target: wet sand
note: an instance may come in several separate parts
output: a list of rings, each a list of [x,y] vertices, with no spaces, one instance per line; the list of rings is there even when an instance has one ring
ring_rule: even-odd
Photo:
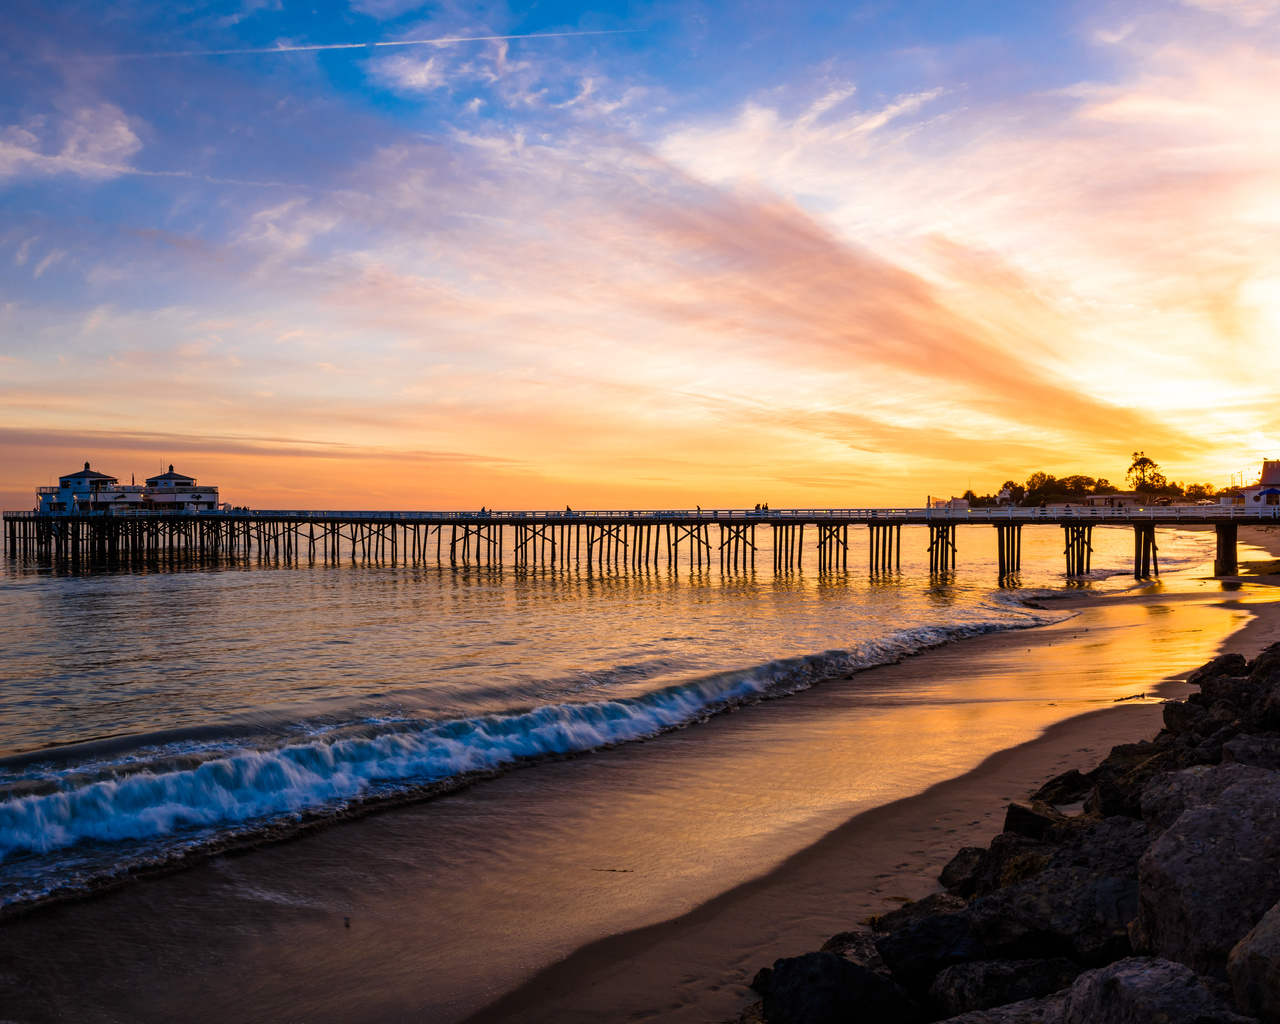
[[[639,1020],[660,1015],[691,1021],[728,1020],[749,997],[744,983],[765,962],[810,948],[897,898],[923,896],[956,846],[984,842],[1000,827],[1001,805],[1066,767],[1093,762],[1112,745],[1158,728],[1158,703],[1112,703],[1204,662],[1227,636],[1256,615],[1230,647],[1251,651],[1280,636],[1270,589],[1252,584],[1233,594],[1207,582],[1182,595],[1155,592],[1116,600],[1084,599],[1078,617],[1054,627],[974,639],[642,743],[509,774],[440,800],[397,810],[9,921],[0,930],[0,1004],[6,1017],[26,1021],[340,1021]]]

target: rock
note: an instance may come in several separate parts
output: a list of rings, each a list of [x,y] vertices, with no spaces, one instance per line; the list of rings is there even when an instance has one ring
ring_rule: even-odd
[[[772,968],[768,967],[762,967],[757,971],[749,985],[750,988],[762,996],[767,991],[772,973]]]
[[[738,1019],[737,1024],[768,1024],[763,1011],[763,1001],[758,1001],[743,1009]]]
[[[1082,867],[1051,868],[1033,880],[1012,885],[976,899],[969,907],[970,927],[985,947],[1002,956],[1051,957],[1068,956],[1087,964],[1100,964],[1132,952],[1127,926],[1138,910],[1138,880],[1103,876]]]
[[[1057,993],[1042,999],[1032,999],[984,1010],[973,1011],[947,1019],[946,1024],[1059,1024],[1063,1005],[1066,997],[1066,993]]]
[[[1061,815],[1053,815],[1016,803],[1009,803],[1003,828],[1005,832],[1021,835],[1034,840],[1041,840],[1048,830],[1061,819]]]
[[[1239,783],[1265,784],[1272,776],[1263,768],[1225,764],[1221,766],[1197,766],[1180,771],[1163,774],[1152,779],[1143,790],[1140,802],[1142,816],[1153,829],[1164,831],[1188,808],[1212,802],[1225,790]]]
[[[1280,734],[1272,733],[1238,735],[1223,744],[1222,749],[1222,763],[1246,765],[1274,771],[1280,769]]]
[[[1199,977],[1184,965],[1157,958],[1134,957],[1079,975],[1067,994],[1057,1024],[1215,1024],[1245,1024],[1250,1020],[1231,1011],[1218,1000]]]
[[[1046,782],[1032,797],[1033,801],[1039,800],[1051,805],[1069,804],[1081,799],[1092,789],[1092,782],[1078,770],[1073,769]]]
[[[1217,656],[1200,668],[1189,674],[1186,681],[1190,685],[1203,687],[1203,681],[1222,676],[1244,676],[1248,669],[1247,663],[1242,655],[1234,653]]]
[[[1100,815],[1104,817],[1121,816],[1133,816],[1134,808],[1133,794],[1130,789],[1120,786],[1112,777],[1101,777],[1096,780],[1093,789],[1085,801],[1084,809],[1087,813]]]
[[[1205,706],[1211,706],[1220,702],[1225,702],[1239,709],[1243,709],[1253,702],[1258,692],[1258,687],[1251,683],[1247,676],[1237,676],[1225,675],[1207,679],[1201,683],[1201,703]]]
[[[971,896],[975,889],[987,856],[987,848],[977,847],[963,847],[945,866],[939,876],[939,881],[956,895],[963,897]]]
[[[1055,868],[1076,867],[1086,868],[1099,875],[1137,879],[1139,862],[1152,841],[1149,829],[1140,821],[1119,815],[1099,821],[1086,818],[1073,819],[1065,826],[1054,831],[1054,836],[1060,843],[1052,858],[1050,866]]]
[[[1237,1008],[1270,1024],[1280,1023],[1280,903],[1270,909],[1257,924],[1233,949],[1228,959],[1227,968]]]
[[[860,966],[830,952],[810,952],[802,956],[776,960],[763,1001],[763,1012],[768,1024],[849,1024],[854,1021],[873,1021],[877,1024],[914,1024],[924,1018],[920,1009],[899,986],[873,971]]]
[[[1196,764],[1211,764],[1216,765],[1221,763],[1223,746],[1241,732],[1240,727],[1231,722],[1219,727],[1197,745],[1191,752],[1192,761]]]
[[[955,1015],[1045,996],[1068,987],[1083,969],[1069,960],[1059,958],[1048,960],[1013,960],[983,961],[949,967],[939,972],[930,989],[930,996],[938,1011],[947,1015]]]
[[[981,894],[1034,877],[1048,867],[1056,848],[1049,844],[1040,842],[1012,833],[1003,833],[994,837],[978,874],[975,891]]]
[[[920,900],[905,904],[898,909],[875,918],[873,926],[877,932],[889,933],[928,917],[955,913],[965,910],[968,901],[960,897],[944,893],[930,895]]]
[[[985,950],[972,931],[966,913],[952,913],[920,919],[876,940],[877,950],[892,972],[894,979],[913,992],[926,990],[939,970],[952,965],[983,959]]]
[[[820,951],[833,953],[849,961],[889,977],[891,972],[881,957],[875,945],[875,936],[866,931],[850,931],[837,934],[823,944]],[[757,987],[753,981],[752,987],[763,994],[763,989]]]
[[[1163,717],[1164,727],[1176,736],[1188,731],[1196,731],[1197,727],[1209,720],[1210,716],[1204,707],[1195,704],[1172,700],[1164,703],[1163,708]]]
[[[1213,803],[1187,807],[1142,856],[1139,871],[1139,916],[1131,935],[1143,950],[1180,963],[1204,974],[1221,972],[1233,947],[1280,897],[1280,774],[1267,772],[1264,778],[1239,781],[1220,792]],[[1260,769],[1229,765],[1201,773],[1201,782],[1211,790],[1218,772],[1259,773]]]
[[[1264,685],[1280,673],[1280,642],[1268,646],[1251,662],[1247,666],[1249,674],[1249,681],[1256,685]]]

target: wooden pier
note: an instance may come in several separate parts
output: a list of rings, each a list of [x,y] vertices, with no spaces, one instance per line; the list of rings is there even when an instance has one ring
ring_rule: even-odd
[[[240,511],[39,514],[32,512],[3,512],[5,550],[10,559],[35,557],[70,563],[203,557],[301,559],[371,559],[412,562],[431,561],[452,566],[583,567],[600,570],[689,567],[741,573],[755,568],[758,528],[771,530],[773,571],[783,573],[803,569],[806,527],[810,528],[819,573],[846,572],[861,561],[856,552],[856,528],[867,528],[866,563],[872,576],[901,571],[902,526],[927,526],[929,570],[936,575],[955,571],[960,526],[996,527],[999,576],[1015,575],[1020,569],[1024,526],[1061,527],[1064,537],[1065,575],[1076,578],[1092,572],[1093,528],[1123,526],[1134,530],[1134,578],[1147,579],[1159,575],[1157,527],[1214,526],[1216,534],[1215,574],[1234,575],[1239,567],[1236,553],[1238,524],[1280,523],[1280,506],[1250,510],[1229,506],[1178,506],[1146,509],[1078,508],[1054,509],[868,509],[405,512]]]

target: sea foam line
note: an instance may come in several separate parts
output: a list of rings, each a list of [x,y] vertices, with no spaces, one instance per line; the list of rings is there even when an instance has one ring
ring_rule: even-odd
[[[914,629],[846,651],[833,651],[673,686],[632,698],[553,704],[526,711],[441,721],[399,720],[365,723],[360,736],[341,729],[300,742],[264,749],[241,748],[216,755],[193,767],[137,769],[136,762],[116,776],[103,764],[88,776],[83,765],[46,777],[57,790],[0,800],[0,862],[21,854],[50,854],[88,840],[109,843],[157,839],[198,830],[245,827],[311,812],[340,809],[372,794],[409,788],[478,771],[491,771],[532,759],[583,752],[652,736],[699,720],[727,708],[806,688],[818,680],[900,660],[904,656],[962,637],[1040,623],[1059,616],[1028,616],[1021,620]]]

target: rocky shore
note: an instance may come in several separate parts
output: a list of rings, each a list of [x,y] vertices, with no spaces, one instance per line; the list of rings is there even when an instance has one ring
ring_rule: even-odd
[[[1236,1024],[1249,1021],[1280,1022],[1280,644],[1272,644],[1250,663],[1238,654],[1220,655],[1187,678],[1201,692],[1163,706],[1164,727],[1153,740],[1119,745],[1089,771],[1074,769],[1047,782],[1024,804],[1009,804],[1003,830],[987,846],[959,850],[938,878],[947,889],[835,935],[816,951],[778,960],[757,972],[751,986],[763,998],[743,1011],[740,1024],[922,1024],[933,1021],[975,1024]]]

